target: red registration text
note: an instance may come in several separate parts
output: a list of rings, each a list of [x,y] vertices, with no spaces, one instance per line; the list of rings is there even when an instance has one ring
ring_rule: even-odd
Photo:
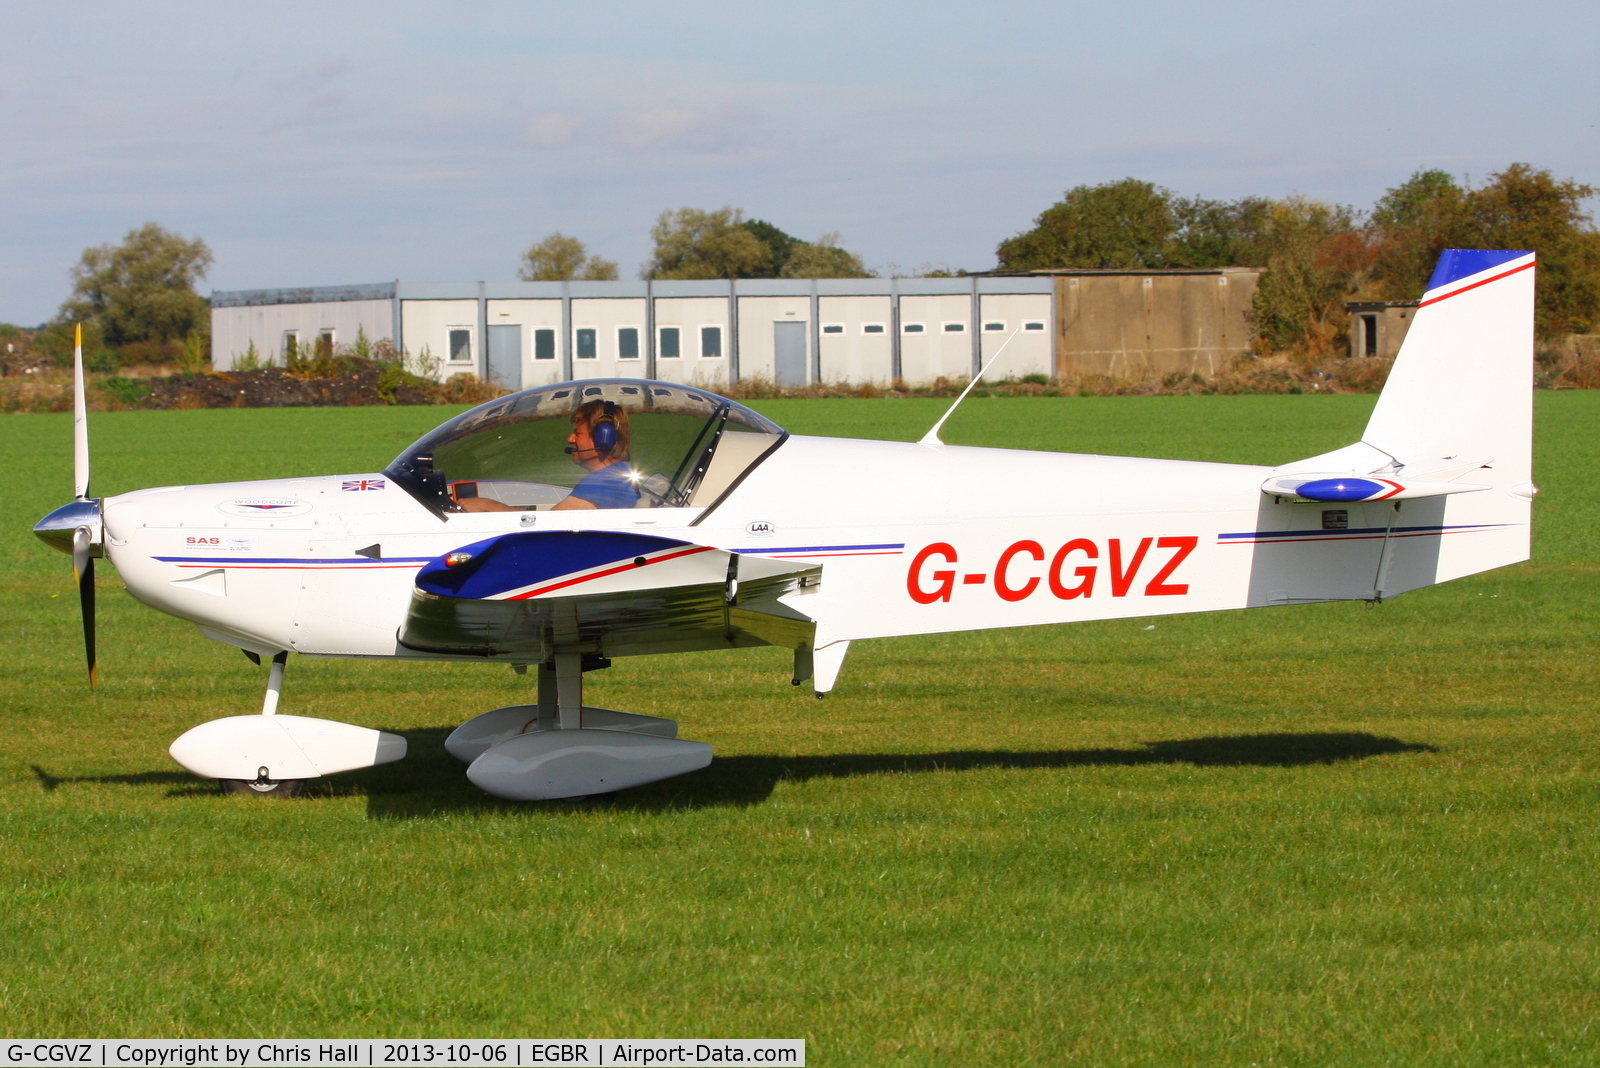
[[[1137,588],[1140,578],[1147,575],[1141,592],[1146,596],[1180,596],[1189,593],[1189,584],[1170,580],[1199,543],[1196,535],[1133,539],[1110,538],[1103,545],[1087,538],[1075,538],[1049,552],[1038,540],[1020,540],[1006,547],[995,561],[991,571],[958,572],[959,554],[953,545],[943,542],[932,543],[915,554],[907,575],[907,594],[921,605],[950,601],[958,582],[962,585],[990,585],[1001,599],[1012,603],[1024,600],[1043,590],[1062,601],[1094,596],[1103,568],[1105,581],[1097,588],[1113,597],[1124,597]]]

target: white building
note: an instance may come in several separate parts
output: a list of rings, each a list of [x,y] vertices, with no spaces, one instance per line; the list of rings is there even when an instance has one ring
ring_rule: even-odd
[[[226,371],[253,346],[262,358],[281,364],[290,346],[313,347],[320,338],[345,346],[362,330],[372,341],[387,338],[413,358],[438,360],[441,377],[468,370],[516,390],[577,378],[618,376],[655,378],[709,386],[759,378],[792,388],[814,383],[927,383],[937,378],[968,379],[1006,343],[1003,354],[985,376],[992,380],[1056,372],[1053,278],[976,276],[957,278],[593,282],[409,283],[212,293],[213,366]]]

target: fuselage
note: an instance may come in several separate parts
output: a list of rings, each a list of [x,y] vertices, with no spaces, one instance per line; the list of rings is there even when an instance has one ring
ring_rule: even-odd
[[[376,473],[148,489],[105,500],[106,551],[136,599],[198,625],[211,636],[256,651],[286,650],[322,656],[434,658],[398,644],[417,570],[430,560],[497,534],[533,530],[616,530],[657,535],[754,556],[822,565],[823,584],[806,609],[818,622],[817,642],[1372,596],[1397,519],[1393,505],[1374,503],[1340,507],[1286,502],[1261,494],[1267,467],[790,436],[714,506],[435,514],[384,475]],[[1400,524],[1439,544],[1451,530],[1437,502],[1417,502]],[[1475,539],[1506,536],[1455,524]],[[1425,584],[1390,575],[1392,590]]]

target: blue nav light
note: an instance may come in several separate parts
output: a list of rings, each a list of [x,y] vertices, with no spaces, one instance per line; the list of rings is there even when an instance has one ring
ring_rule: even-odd
[[[1347,502],[1364,500],[1392,488],[1375,481],[1357,478],[1325,479],[1304,483],[1297,488],[1296,493],[1303,498],[1316,501]]]

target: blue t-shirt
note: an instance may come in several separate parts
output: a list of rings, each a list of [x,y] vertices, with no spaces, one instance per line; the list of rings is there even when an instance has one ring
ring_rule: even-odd
[[[637,504],[640,494],[632,479],[632,466],[625,462],[618,462],[589,473],[572,489],[571,496],[588,501],[600,509],[631,508]]]

